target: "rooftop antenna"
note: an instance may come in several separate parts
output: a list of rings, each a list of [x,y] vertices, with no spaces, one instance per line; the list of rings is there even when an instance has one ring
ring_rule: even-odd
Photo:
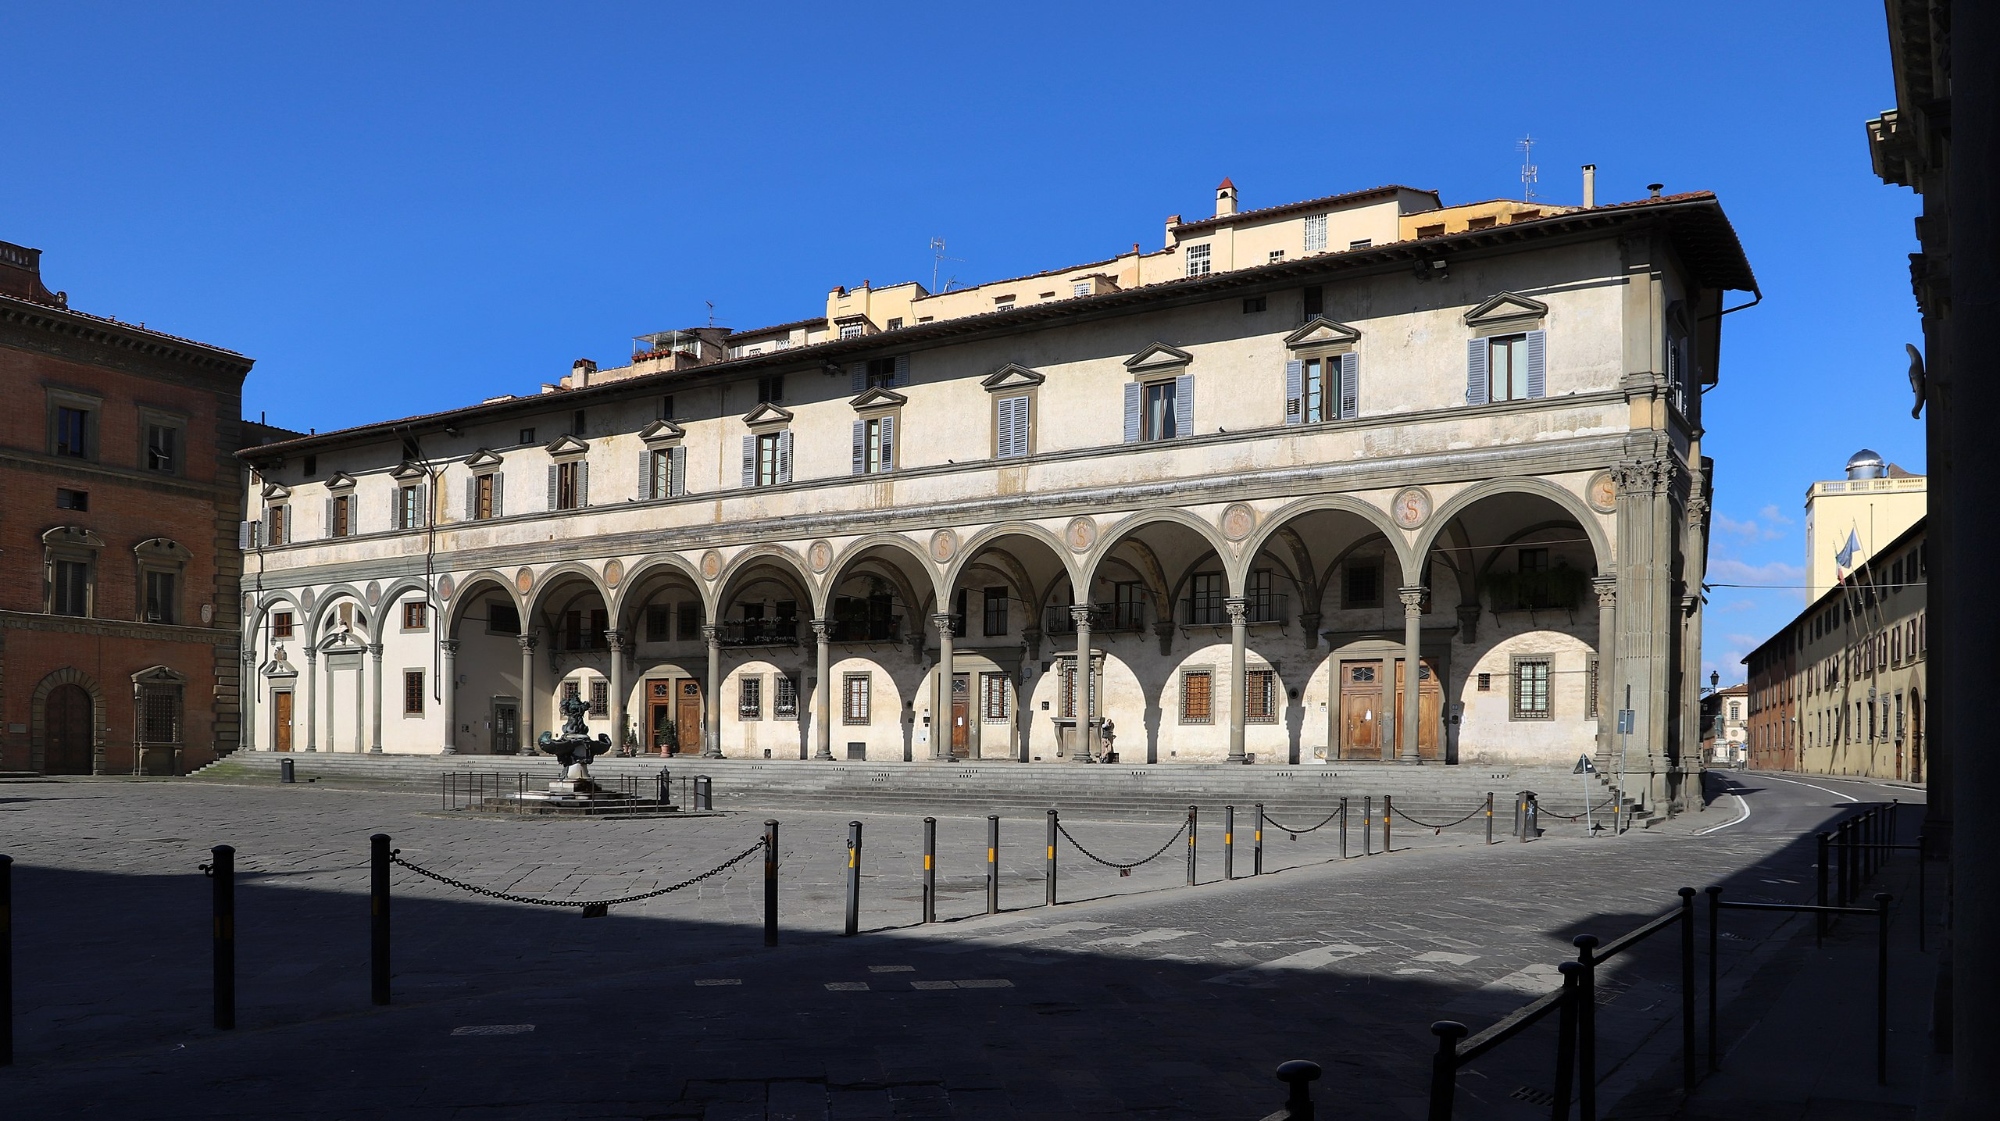
[[[1520,174],[1525,202],[1532,202],[1535,197],[1535,186],[1538,181],[1538,167],[1532,163],[1532,149],[1535,143],[1531,135],[1526,135],[1515,144],[1522,155],[1523,161]]]
[[[715,317],[714,310],[715,306],[713,301],[705,301],[708,311],[708,321],[707,325],[712,328],[715,326]]]
[[[941,264],[946,261],[957,261],[962,263],[962,259],[948,257],[945,252],[946,242],[944,238],[940,236],[930,239],[929,246],[933,253],[933,280],[930,290],[933,294],[938,292],[938,276]],[[956,278],[947,279],[947,284]]]

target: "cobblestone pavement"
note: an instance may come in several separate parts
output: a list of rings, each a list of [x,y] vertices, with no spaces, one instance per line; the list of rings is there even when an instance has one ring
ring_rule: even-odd
[[[1266,876],[1221,883],[1220,824],[1203,811],[1198,888],[1184,888],[1185,848],[1172,823],[1076,823],[1076,839],[1118,863],[1167,847],[1162,857],[1124,877],[1060,845],[1061,908],[1044,909],[1044,820],[1003,821],[1001,916],[984,912],[985,820],[940,818],[939,925],[918,928],[921,812],[864,814],[862,937],[840,938],[847,814],[781,812],[782,947],[762,948],[759,859],[699,885],[598,918],[473,896],[398,870],[395,903],[396,1005],[367,1004],[366,837],[389,832],[407,860],[486,887],[542,898],[602,898],[672,884],[740,852],[760,835],[764,813],[644,820],[520,820],[440,814],[430,796],[317,788],[116,782],[0,783],[0,850],[15,856],[17,1067],[0,1074],[9,1117],[506,1118],[1262,1117],[1283,1097],[1269,1071],[1284,1058],[1311,1057],[1328,1068],[1318,1096],[1356,1117],[1420,1116],[1431,1019],[1451,1017],[1478,1027],[1547,990],[1575,932],[1615,935],[1668,907],[1675,887],[1727,880],[1741,897],[1798,900],[1810,890],[1812,850],[1801,838],[1853,798],[1922,795],[1839,781],[1808,785],[1750,775],[1706,811],[1648,832],[1591,840],[1565,822],[1536,843],[1484,845],[1481,819],[1435,834],[1398,821],[1394,854],[1339,861],[1337,825],[1297,836],[1266,827]],[[1605,1102],[1642,1084],[1673,1056],[1677,961],[1666,937],[1609,967],[1600,1001]],[[207,883],[194,869],[218,842],[239,850],[239,1029],[209,1029]],[[1550,1077],[1539,1028],[1460,1077],[1468,1116],[1525,1116]],[[1731,977],[1750,961],[1770,923],[1744,923],[1723,954]],[[1237,873],[1250,872],[1248,821],[1239,823]]]

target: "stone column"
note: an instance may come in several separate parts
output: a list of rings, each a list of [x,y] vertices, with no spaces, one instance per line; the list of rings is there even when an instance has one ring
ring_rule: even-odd
[[[1598,605],[1598,631],[1597,654],[1598,665],[1596,702],[1598,714],[1597,767],[1602,773],[1609,765],[1616,744],[1617,706],[1613,701],[1612,682],[1616,668],[1616,623],[1617,579],[1615,575],[1598,575],[1592,582]]]
[[[609,652],[609,714],[612,726],[613,754],[626,751],[625,739],[627,730],[627,699],[625,690],[624,667],[626,648],[625,636],[621,630],[612,629],[605,632],[605,639]]]
[[[305,687],[306,742],[305,752],[317,752],[317,732],[318,716],[316,702],[318,669],[317,664],[317,650],[308,644],[304,649],[306,660]]]
[[[443,741],[441,754],[448,755],[456,754],[456,698],[457,678],[455,670],[455,660],[460,644],[460,640],[448,639],[440,643],[442,654],[442,678],[440,682],[441,702],[441,712],[444,723]]]
[[[830,639],[834,624],[832,619],[819,618],[809,621],[816,644],[816,664],[818,684],[814,694],[815,750],[814,759],[832,761],[831,742],[831,696],[833,685],[830,675]]]
[[[1240,764],[1246,762],[1247,686],[1246,657],[1247,633],[1247,598],[1230,596],[1223,603],[1230,622],[1231,635],[1230,700],[1231,707],[1227,762]]]
[[[1640,755],[1623,761],[1627,782],[1642,794],[1646,808],[1655,806],[1663,793],[1662,759],[1672,698],[1669,694],[1672,649],[1677,635],[1668,561],[1672,551],[1670,490],[1679,469],[1668,450],[1661,448],[1646,456],[1622,462],[1613,471],[1618,487],[1617,684],[1613,699],[1622,706],[1628,687],[1635,716],[1632,744]]]
[[[1072,762],[1088,762],[1095,759],[1094,743],[1095,731],[1092,718],[1095,708],[1095,687],[1091,647],[1091,608],[1087,605],[1072,605],[1070,609],[1077,636],[1077,654],[1078,734]]]
[[[1404,607],[1404,683],[1398,719],[1399,758],[1402,763],[1420,763],[1419,744],[1419,726],[1421,671],[1421,621],[1426,591],[1422,586],[1407,586],[1399,589],[1399,597]]]
[[[707,694],[705,701],[704,742],[702,756],[708,758],[721,758],[721,711],[720,696],[721,674],[721,627],[712,623],[702,626],[702,635],[708,655]]]
[[[249,648],[242,656],[243,663],[240,744],[243,751],[250,752],[255,750],[256,706],[256,695],[260,679],[257,669],[256,643],[254,638]]]
[[[367,750],[364,746],[366,704],[368,691],[365,687],[363,664],[357,655],[354,666],[355,679],[354,686],[354,752],[360,754]],[[377,699],[377,712],[379,716],[379,672],[377,678],[377,687],[374,691]],[[375,663],[379,669],[379,658]]]
[[[932,730],[931,759],[936,760],[948,760],[951,756],[952,685],[954,650],[952,630],[952,615],[941,611],[930,616],[930,621],[938,636],[939,652],[932,704]]]
[[[372,690],[372,705],[370,753],[381,754],[383,750],[382,738],[382,667],[384,648],[380,642],[368,645],[371,662]]]
[[[534,671],[535,651],[539,640],[531,629],[517,637],[521,658],[521,709],[518,723],[521,740],[519,751],[523,755],[531,755],[536,752],[535,713]]]

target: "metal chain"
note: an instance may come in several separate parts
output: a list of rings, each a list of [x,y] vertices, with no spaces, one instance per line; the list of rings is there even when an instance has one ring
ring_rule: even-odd
[[[1267,812],[1264,816],[1264,821],[1276,827],[1281,831],[1294,835],[1313,832],[1329,824],[1343,813],[1343,809],[1336,809],[1320,822],[1309,828],[1298,828],[1287,826],[1273,818]]]
[[[1483,802],[1466,815],[1449,823],[1439,824],[1421,821],[1392,806],[1392,812],[1417,826],[1439,829],[1451,827],[1469,820],[1481,813],[1487,808]]]
[[[1574,815],[1564,815],[1538,807],[1538,813],[1545,813],[1549,816],[1568,821],[1582,820],[1587,814],[1581,813]],[[1615,796],[1586,812],[1593,813],[1601,813],[1605,808],[1614,804],[1618,799]]]
[[[1062,836],[1073,846],[1086,857],[1102,865],[1124,871],[1147,864],[1163,855],[1185,834],[1187,827],[1185,821],[1174,835],[1154,853],[1140,860],[1130,863],[1120,863],[1108,860],[1088,850],[1069,833],[1066,827],[1058,820],[1057,827]]]
[[[670,886],[639,894],[606,900],[555,900],[525,896],[490,889],[456,879],[412,863],[395,854],[391,854],[391,862],[438,882],[479,895],[507,901],[540,906],[581,908],[629,904],[668,894],[696,884],[721,874],[763,848],[765,842],[761,838],[747,849],[712,869]]]

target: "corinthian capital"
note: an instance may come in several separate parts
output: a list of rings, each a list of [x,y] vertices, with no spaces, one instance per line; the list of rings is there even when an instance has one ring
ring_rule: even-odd
[[[1399,589],[1398,596],[1405,609],[1407,615],[1421,614],[1428,594],[1428,589],[1421,586],[1407,586]]]
[[[1225,599],[1223,605],[1231,626],[1245,625],[1248,620],[1248,602],[1246,598],[1240,597],[1230,597]]]

